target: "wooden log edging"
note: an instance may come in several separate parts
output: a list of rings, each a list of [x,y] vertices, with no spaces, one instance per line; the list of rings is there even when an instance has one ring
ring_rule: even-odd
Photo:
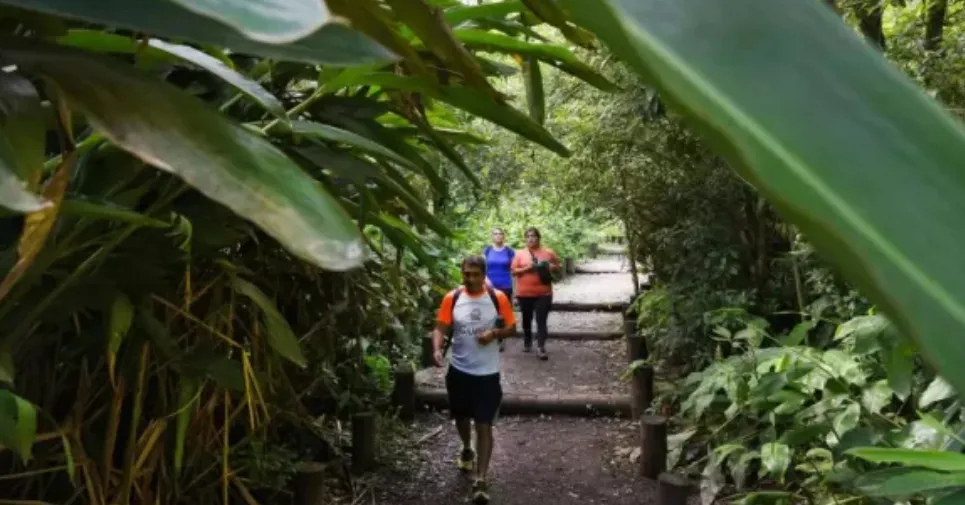
[[[397,408],[400,420],[408,422],[413,420],[415,416],[415,370],[410,366],[404,365],[397,368],[394,372],[394,379],[392,395],[391,394],[392,405]]]
[[[597,303],[575,302],[554,302],[552,306],[552,311],[573,312],[622,312],[626,310],[628,306],[627,302],[603,302]]]
[[[629,417],[631,410],[629,398],[625,395],[591,395],[583,394],[541,395],[510,393],[504,393],[500,409],[500,415],[566,415],[592,417],[597,416],[606,416]],[[448,400],[446,390],[417,386],[416,391],[417,404],[432,409],[448,409]]]
[[[627,270],[607,270],[589,269],[582,267],[577,266],[574,270],[575,274],[587,275],[610,274],[625,274],[630,272]]]
[[[592,332],[559,332],[555,333],[551,332],[547,335],[547,340],[572,341],[607,341],[618,340],[623,337],[623,333],[614,331]],[[522,328],[519,328],[516,335],[509,338],[523,338]]]
[[[374,468],[376,460],[376,418],[374,414],[369,412],[355,414],[352,418],[351,429],[352,451],[352,471],[360,473],[366,472]]]
[[[694,491],[696,487],[694,483],[685,477],[677,474],[669,473],[660,473],[658,478],[657,497],[657,502],[661,505],[686,505],[690,496]]]
[[[641,366],[633,370],[631,389],[631,411],[633,419],[640,419],[653,402],[654,396],[654,369],[650,366]]]
[[[641,454],[639,466],[639,474],[643,477],[656,480],[660,474],[665,473],[668,453],[667,418],[660,416],[647,415],[640,418],[640,442]],[[658,500],[661,505],[666,505],[666,502]]]

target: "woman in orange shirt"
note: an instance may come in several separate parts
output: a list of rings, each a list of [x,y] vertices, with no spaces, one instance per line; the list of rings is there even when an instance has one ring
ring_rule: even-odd
[[[532,348],[532,322],[535,314],[537,328],[537,340],[539,359],[548,360],[545,345],[548,332],[547,327],[548,315],[552,306],[552,274],[560,270],[560,263],[555,253],[550,249],[541,247],[541,235],[537,228],[530,227],[525,234],[527,249],[516,253],[512,261],[510,270],[517,280],[515,293],[522,315],[524,335],[524,352],[530,352]]]

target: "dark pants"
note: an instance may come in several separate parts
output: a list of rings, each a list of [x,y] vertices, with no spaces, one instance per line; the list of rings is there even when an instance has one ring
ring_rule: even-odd
[[[502,391],[499,373],[479,376],[468,374],[450,366],[445,377],[445,381],[450,408],[450,417],[457,420],[462,419],[473,419],[476,423],[493,425],[497,417],[502,398]]]
[[[552,306],[552,295],[548,295],[537,297],[517,297],[522,316],[522,320],[524,335],[524,347],[528,348],[532,346],[532,322],[535,314],[537,329],[537,342],[539,349],[545,349],[545,344],[548,333],[547,324],[548,316]]]

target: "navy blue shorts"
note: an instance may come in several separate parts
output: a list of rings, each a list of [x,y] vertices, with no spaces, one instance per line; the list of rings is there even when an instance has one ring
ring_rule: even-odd
[[[480,376],[468,374],[450,366],[447,372],[445,380],[450,408],[450,417],[454,419],[463,419],[470,418],[480,424],[494,424],[497,417],[502,398],[501,382],[499,373]]]

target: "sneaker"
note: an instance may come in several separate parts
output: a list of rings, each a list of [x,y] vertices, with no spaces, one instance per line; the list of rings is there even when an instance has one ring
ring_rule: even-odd
[[[532,347],[530,344],[529,346],[525,345],[524,344],[523,351],[525,353],[529,353],[532,351]]]
[[[490,499],[488,492],[488,486],[485,481],[478,479],[473,482],[472,489],[472,503],[476,505],[485,505],[489,503]]]
[[[539,349],[538,353],[538,357],[539,359],[544,361],[548,360],[548,356],[545,350],[546,349]]]
[[[470,472],[474,469],[475,453],[472,448],[464,448],[461,453],[458,462],[458,466],[461,471],[466,472]]]

